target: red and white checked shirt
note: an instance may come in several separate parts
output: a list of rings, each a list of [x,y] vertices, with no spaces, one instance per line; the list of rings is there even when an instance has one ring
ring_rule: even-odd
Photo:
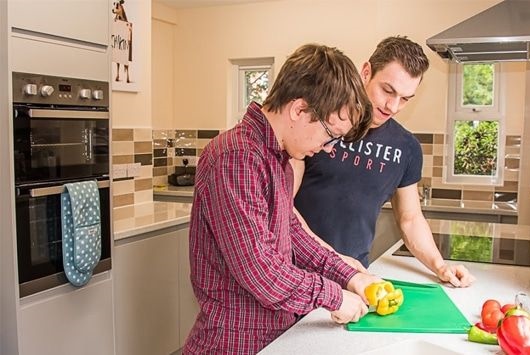
[[[342,304],[342,289],[357,271],[342,262],[336,253],[327,251],[305,232],[293,212],[293,173],[286,153],[282,152],[271,127],[257,103],[251,103],[241,124],[213,139],[203,152],[197,167],[195,191],[190,226],[190,249],[191,279],[195,293],[200,305],[200,312],[185,345],[184,353],[233,354],[255,354],[296,322],[297,317],[319,307],[335,310]],[[322,209],[322,213],[328,213],[334,206],[314,206]]]

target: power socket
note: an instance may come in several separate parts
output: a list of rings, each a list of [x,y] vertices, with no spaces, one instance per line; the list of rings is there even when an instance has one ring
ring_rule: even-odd
[[[136,177],[140,176],[141,167],[141,163],[134,163],[132,164],[127,164],[127,177]]]
[[[112,175],[113,179],[127,178],[127,164],[113,164],[112,167]]]

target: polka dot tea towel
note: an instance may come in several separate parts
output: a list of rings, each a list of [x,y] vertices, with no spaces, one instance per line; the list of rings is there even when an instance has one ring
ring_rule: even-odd
[[[61,201],[62,241],[63,261],[64,269],[67,279],[75,286],[83,286],[90,280],[94,268],[100,260],[101,252],[101,227],[99,193],[96,181],[84,181],[86,182],[71,183],[65,184],[65,190],[61,195]]]

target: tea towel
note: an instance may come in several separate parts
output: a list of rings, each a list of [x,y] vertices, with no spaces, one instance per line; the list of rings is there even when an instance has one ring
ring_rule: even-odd
[[[61,196],[61,210],[63,265],[66,276],[72,285],[77,286],[83,286],[90,280],[93,270],[100,260],[101,254],[101,229],[100,206],[98,186],[96,181],[83,181],[85,182],[69,183],[64,185],[65,189]]]

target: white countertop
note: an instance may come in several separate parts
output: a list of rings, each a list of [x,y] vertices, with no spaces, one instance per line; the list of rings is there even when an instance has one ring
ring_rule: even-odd
[[[114,208],[113,213],[113,226],[114,240],[117,240],[165,228],[170,227],[189,222],[191,208],[191,204],[187,203],[167,202],[161,202],[155,201],[129,206]]]
[[[156,196],[164,196],[187,197],[193,197],[194,190],[194,186],[174,186],[170,185],[164,188],[158,188],[153,190],[153,195]]]
[[[420,202],[423,211],[452,212],[464,213],[485,214],[516,216],[518,216],[517,205],[509,202],[497,202],[493,203],[484,201],[467,201],[435,198]],[[386,202],[383,206],[384,209],[391,209],[391,202]]]
[[[457,353],[462,354],[502,354],[500,347],[469,342],[466,334],[385,333],[375,332],[360,332],[348,331],[330,319],[330,313],[324,309],[317,309],[309,314],[261,351],[260,354],[355,354],[371,351],[378,354],[390,353],[394,355],[405,354],[414,354],[409,345],[418,340],[427,341],[422,346],[442,347],[442,351],[434,352],[426,348],[420,353],[439,354]],[[494,298],[503,303],[513,303],[515,294],[520,291],[530,292],[530,267],[499,265],[480,263],[462,262],[478,280],[469,288],[459,289],[448,287],[442,287],[448,295],[472,325],[479,320],[482,303],[487,299]],[[392,256],[392,254],[403,242],[399,241],[373,263],[369,266],[369,271],[382,277],[425,283],[437,282],[436,278],[415,258],[409,257]],[[481,225],[492,225],[491,229],[486,226],[482,229],[493,231],[492,235],[504,235],[511,232],[503,225],[486,223],[466,222]],[[518,234],[523,239],[528,239],[529,226],[520,227],[524,235]],[[463,222],[445,221],[439,227],[443,230],[450,227],[451,223],[459,224]],[[512,225],[512,230],[516,232],[518,227]],[[393,346],[389,349],[385,349],[386,346]],[[396,346],[402,342],[403,346]]]
[[[436,198],[420,202],[423,211],[454,212],[465,213],[488,214],[513,216],[517,216],[517,205],[507,202],[502,202],[490,203],[483,201],[466,201],[446,199],[440,199]],[[154,189],[153,194],[155,196],[184,197],[193,197],[194,186],[174,186],[170,185],[164,188]],[[390,202],[383,204],[383,208],[387,209],[391,208]]]

